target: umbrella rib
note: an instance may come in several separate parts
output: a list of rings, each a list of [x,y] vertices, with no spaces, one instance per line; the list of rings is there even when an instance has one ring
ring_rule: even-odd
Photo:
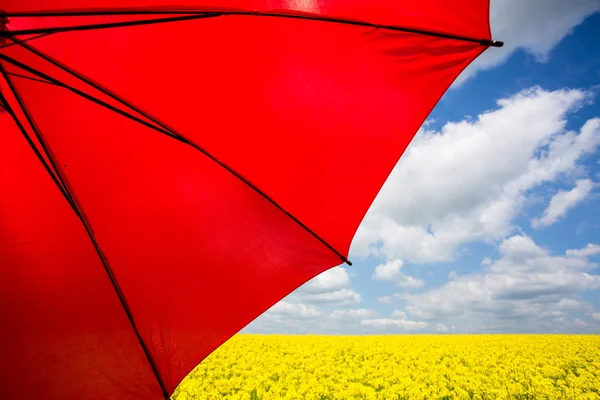
[[[182,21],[191,20],[214,17],[222,15],[222,13],[205,13],[199,14],[195,14],[166,18],[150,19],[130,21],[125,21],[110,23],[95,24],[71,26],[56,28],[37,28],[12,31],[7,31],[0,33],[0,37],[5,36],[12,37],[10,36],[19,35],[42,34],[73,31],[81,31],[99,29],[114,28],[132,26],[138,26]]]
[[[16,115],[1,91],[0,92],[0,107],[7,111],[12,118],[27,142],[34,152],[36,156],[42,164],[44,168],[69,204],[75,211],[75,207],[71,199],[65,189],[58,180],[55,174],[31,139],[22,123]],[[5,74],[5,72],[0,65],[0,73]]]
[[[59,32],[59,29],[54,29],[56,30],[51,30],[41,34],[23,39],[19,41],[21,42],[13,41],[12,43],[8,44],[0,45],[0,50],[5,49],[12,46],[20,43],[24,43],[30,41]]]
[[[45,154],[56,172],[56,177],[51,171],[48,165],[43,158],[40,152],[32,142],[23,126],[10,106],[0,92],[0,100],[3,100],[10,114],[34,151],[36,155],[52,178],[82,224],[107,274],[138,340],[158,382],[165,400],[169,400],[170,397],[163,381],[158,371],[156,364],[139,332],[130,308],[114,273],[105,255],[96,239],[90,224],[76,197],[69,188],[68,182],[61,172],[54,157],[52,152],[50,152],[43,139],[33,120],[29,114],[20,96],[8,74],[0,64],[0,72],[4,77],[20,108],[39,141]]]
[[[37,82],[42,83],[53,85],[55,85],[51,82],[49,82],[45,80],[35,78],[20,74],[8,72],[5,72],[6,74],[7,75],[21,78]]]
[[[40,151],[31,138],[22,123],[18,118],[7,100],[0,91],[0,94],[6,106],[5,108],[13,118],[28,142],[32,147],[41,160],[45,168],[58,186],[60,190],[72,206],[74,206],[72,199],[67,192],[67,188],[61,180],[59,183],[58,171],[56,165],[52,161],[45,146],[34,125],[21,102],[21,101],[13,87],[13,82],[9,79],[9,75],[19,75],[17,74],[12,74],[6,71],[0,63],[0,75],[2,75],[14,96],[26,119],[42,148],[42,151],[47,155],[48,159],[51,163],[51,166],[44,160]],[[38,81],[38,80],[28,77],[23,78],[27,78]],[[41,80],[39,80],[41,82],[48,83]]]
[[[115,95],[86,79],[84,81],[104,93],[147,118],[159,126],[154,125],[142,119],[94,97],[82,91],[70,86],[31,67],[0,53],[0,58],[44,79],[59,86],[63,87],[93,102],[145,126],[179,141],[192,147],[200,152],[224,168],[243,182],[299,225],[339,257],[345,263],[350,266],[353,264],[343,255],[311,229],[292,214],[286,210],[273,199],[246,178],[231,167],[211,154],[206,150],[200,146],[174,131],[166,127],[155,119],[132,106]],[[74,71],[66,70],[80,79]],[[67,67],[52,63],[64,69]]]
[[[89,16],[141,15],[167,15],[171,14],[178,15],[185,14],[184,16],[151,20],[135,21],[125,21],[112,23],[82,25],[58,28],[62,31],[72,31],[132,26],[193,19],[235,15],[244,16],[270,17],[296,19],[334,23],[366,27],[424,35],[469,42],[479,44],[483,46],[501,47],[505,44],[501,41],[496,41],[485,38],[481,39],[448,33],[393,25],[378,24],[355,20],[307,14],[297,14],[287,13],[233,10],[191,11],[156,10],[152,11],[145,10],[129,10],[127,11],[65,12],[20,13],[6,14],[6,17],[38,17],[61,16],[65,17],[74,16],[84,17]],[[0,32],[0,37],[5,36],[44,33],[53,28],[32,29]]]

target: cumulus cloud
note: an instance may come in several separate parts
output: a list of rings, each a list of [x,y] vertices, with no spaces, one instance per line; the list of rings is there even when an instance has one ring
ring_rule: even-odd
[[[396,279],[401,273],[401,269],[403,265],[402,260],[396,259],[398,260],[393,260],[385,264],[378,265],[375,269],[375,271],[373,275],[373,279],[391,281]]]
[[[501,240],[514,232],[513,219],[522,212],[531,196],[533,189],[561,178],[578,177],[583,174],[582,160],[600,146],[600,118],[589,119],[578,131],[566,130],[567,116],[592,101],[591,94],[580,89],[548,91],[534,87],[498,101],[496,109],[488,111],[471,120],[448,123],[439,131],[421,130],[411,144],[381,190],[355,237],[352,248],[355,257],[373,254],[388,260],[400,259],[414,263],[448,261],[454,258],[458,247],[469,242]],[[385,269],[393,273],[399,267],[393,264]]]
[[[321,315],[321,310],[317,307],[305,304],[297,303],[291,303],[284,301],[280,301],[270,308],[268,312],[272,315],[284,316],[296,319],[300,318],[305,319],[310,319],[315,318]]]
[[[503,40],[506,45],[502,48],[490,48],[464,71],[457,81],[458,85],[475,75],[478,71],[490,69],[504,62],[517,50],[522,50],[534,56],[538,62],[544,62],[551,57],[551,50],[578,25],[587,17],[600,10],[600,0],[578,0],[574,1],[556,0],[496,0],[491,2],[490,13],[490,20],[493,38],[497,40]]]
[[[394,310],[390,318],[380,318],[362,319],[361,324],[367,327],[374,328],[378,330],[389,330],[394,331],[399,329],[405,332],[410,331],[416,331],[425,329],[429,324],[423,321],[416,321],[407,319],[406,313],[398,310]]]
[[[595,313],[591,313],[591,317],[596,321],[600,321],[600,313],[598,312],[593,312]]]
[[[377,311],[370,309],[344,309],[340,310],[335,310],[329,315],[333,318],[348,319],[355,319],[372,318],[377,315]]]
[[[401,299],[401,295],[398,293],[394,293],[394,294],[387,296],[378,297],[377,300],[379,303],[386,304],[391,304],[396,300]]]
[[[350,286],[350,278],[346,269],[339,266],[330,269],[320,274],[302,286],[302,290],[308,293],[322,293],[341,290]]]
[[[362,321],[376,319],[378,315],[377,311],[370,309],[336,309],[329,312],[312,305],[304,305],[304,307],[295,304],[291,306],[275,306],[263,314],[243,330],[248,333],[277,333],[312,334],[366,334],[381,331],[367,324],[363,324]]]
[[[361,303],[361,295],[351,288],[351,283],[349,275],[346,269],[342,265],[328,270],[317,276],[287,296],[285,300],[294,303],[303,303],[319,305],[331,305],[340,306]]]
[[[280,333],[285,332],[308,333],[308,328],[316,324],[325,317],[325,313],[318,307],[310,304],[296,303],[283,300],[277,303],[251,323],[243,329],[243,332],[250,333]]]
[[[344,288],[333,292],[315,293],[316,294],[299,292],[293,297],[302,299],[304,302],[313,303],[324,303],[340,305],[346,305],[359,303],[361,300],[361,295],[357,292],[348,288]]]
[[[441,323],[449,319],[471,325],[471,330],[530,331],[547,329],[553,321],[561,321],[567,313],[578,311],[589,311],[591,306],[580,298],[580,294],[588,290],[600,289],[600,276],[591,272],[598,266],[584,258],[568,254],[555,256],[539,246],[529,237],[522,235],[517,235],[504,240],[499,247],[500,257],[492,262],[483,272],[458,275],[440,287],[417,295],[401,295],[407,303],[406,311],[413,318]]]
[[[440,333],[444,333],[448,332],[450,328],[447,326],[443,324],[437,324],[436,327],[436,331]]]
[[[566,251],[567,256],[578,257],[583,257],[581,258],[589,257],[600,254],[600,245],[590,243],[585,247],[581,249],[570,249]]]
[[[422,279],[407,275],[401,272],[401,269],[403,265],[402,261],[397,259],[377,266],[372,277],[373,279],[393,282],[398,286],[408,289],[421,287],[425,284]]]
[[[396,282],[397,286],[408,289],[414,289],[419,288],[424,286],[424,280],[420,278],[413,277],[413,276],[404,275]]]
[[[369,334],[374,333],[419,331],[428,328],[429,322],[409,319],[404,311],[394,310],[389,317],[380,318],[376,310],[364,308],[337,308],[330,311],[325,310],[329,304],[319,306],[312,304],[291,302],[286,298],[273,306],[245,328],[243,332],[252,333],[279,333],[283,332],[301,334]]]
[[[402,320],[387,318],[381,319],[369,319],[361,321],[362,325],[382,330],[389,329],[399,328],[406,332],[407,331],[420,330],[425,329],[428,325],[427,323],[420,321],[416,321]]]
[[[568,211],[576,206],[584,200],[591,192],[595,184],[589,179],[577,180],[575,187],[568,191],[561,190],[552,197],[548,206],[541,217],[532,221],[532,226],[535,228],[539,228],[549,226],[553,224],[566,215]]]
[[[376,311],[371,309],[357,308],[340,308],[354,305],[361,302],[361,295],[352,289],[350,276],[344,267],[339,266],[328,270],[317,276],[287,296],[260,316],[245,328],[245,332],[279,333],[283,332],[294,333],[340,333],[347,332],[364,333],[365,329],[359,324],[362,319],[378,317]]]

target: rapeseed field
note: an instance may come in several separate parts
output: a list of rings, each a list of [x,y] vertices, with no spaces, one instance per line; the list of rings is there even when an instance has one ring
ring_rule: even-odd
[[[600,399],[600,336],[584,335],[400,335],[378,336],[300,336],[278,335],[237,335],[222,346],[197,367],[180,385],[173,396],[174,400],[209,399],[328,399],[523,399]]]

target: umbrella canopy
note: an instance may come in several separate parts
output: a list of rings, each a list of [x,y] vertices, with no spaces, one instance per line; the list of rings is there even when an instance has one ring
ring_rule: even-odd
[[[284,296],[318,274],[347,260],[350,243],[371,202],[425,118],[459,73],[488,47],[502,45],[490,39],[488,0],[375,1],[371,0],[246,0],[169,2],[162,0],[3,0],[0,39],[0,228],[0,397],[26,399],[166,399],[188,372],[216,348]]]

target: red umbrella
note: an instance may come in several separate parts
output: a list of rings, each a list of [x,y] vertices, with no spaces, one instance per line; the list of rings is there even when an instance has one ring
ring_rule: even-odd
[[[381,186],[429,112],[460,72],[488,47],[502,45],[490,39],[488,0],[378,0],[231,0],[216,2],[193,0],[171,4],[163,0],[2,0],[0,59],[0,273],[0,399],[167,399],[181,379],[213,350],[288,293],[325,270],[345,262],[354,233]]]

